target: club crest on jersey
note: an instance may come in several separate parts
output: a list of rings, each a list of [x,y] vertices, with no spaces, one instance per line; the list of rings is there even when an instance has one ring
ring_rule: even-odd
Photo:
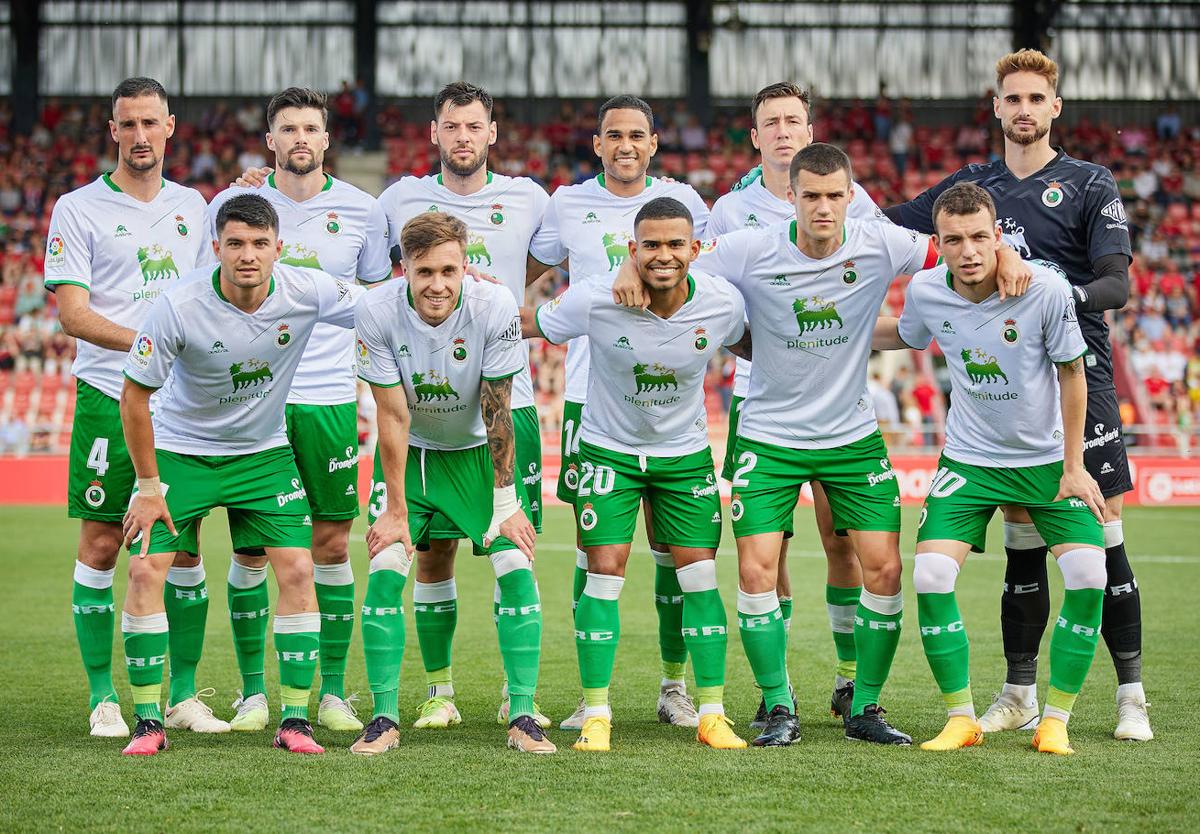
[[[492,259],[487,249],[482,235],[474,234],[468,236],[468,244],[466,250],[467,263],[472,265],[481,264],[486,261],[486,265],[491,266]]]
[[[858,279],[857,271],[855,269],[855,261],[849,260],[843,264],[844,270],[841,279],[845,285],[850,286],[854,284]]]
[[[505,219],[503,212],[503,205],[498,203],[491,206],[491,213],[489,216],[489,221],[494,225],[498,226],[503,225]]]
[[[632,238],[626,233],[607,233],[602,236],[602,242],[608,261],[609,271],[620,266],[629,255],[628,244]]]
[[[181,215],[175,215],[176,226],[176,230],[180,237],[188,237],[189,230],[185,222],[185,218]]]
[[[362,339],[356,339],[356,356],[359,367],[364,368],[370,368],[370,363],[369,354],[366,346]],[[407,356],[407,345],[401,345],[401,355]]]
[[[106,494],[101,482],[94,479],[84,491],[84,498],[88,505],[94,508],[98,508],[105,502]]]
[[[584,505],[580,512],[579,519],[580,528],[589,531],[595,528],[598,522],[598,516],[590,502]]]
[[[678,385],[675,374],[675,369],[668,368],[657,362],[650,366],[640,363],[635,364],[632,369],[634,374],[636,387],[635,394],[653,391],[666,391],[668,386],[677,391]]]
[[[835,325],[839,329],[843,328],[843,321],[837,311],[835,302],[826,300],[818,296],[813,296],[809,298],[800,297],[793,302],[793,309],[801,335],[810,331],[829,329]]]
[[[149,248],[139,247],[136,254],[143,280],[143,286],[152,281],[162,280],[180,277],[180,273],[173,259],[172,253],[156,244]]]
[[[1061,184],[1056,181],[1052,181],[1043,192],[1041,196],[1041,200],[1044,205],[1048,207],[1053,208],[1061,204],[1064,199],[1064,193]]]
[[[424,374],[420,373],[413,373],[411,378],[417,402],[448,400],[449,398],[460,399],[459,395],[448,382],[448,378],[440,375],[432,369]]]
[[[1010,346],[1016,344],[1019,340],[1020,334],[1015,320],[1010,318],[1004,321],[1001,335],[1005,344]]]
[[[451,354],[453,359],[457,362],[462,363],[467,359],[468,354],[465,339],[460,337],[453,340],[453,345]]]
[[[250,359],[243,363],[232,363],[229,369],[234,392],[247,388],[260,386],[269,381],[273,381],[273,375],[267,362],[255,359]]]
[[[694,332],[695,338],[693,344],[694,350],[698,353],[703,353],[708,346],[709,342],[706,333],[705,327],[697,327]]]
[[[734,493],[732,497],[730,508],[730,516],[733,521],[739,521],[743,515],[744,511],[744,506],[739,493]]]
[[[331,235],[336,235],[340,233],[341,227],[338,216],[336,212],[331,211],[327,215],[327,221],[325,225],[325,230]]]
[[[282,349],[286,348],[292,341],[292,336],[288,324],[283,323],[278,326],[275,341],[277,348]]]
[[[995,356],[988,354],[978,347],[973,350],[963,348],[960,353],[967,374],[972,384],[986,383],[993,383],[1003,380],[1005,386],[1009,384],[1009,379],[999,365]]]

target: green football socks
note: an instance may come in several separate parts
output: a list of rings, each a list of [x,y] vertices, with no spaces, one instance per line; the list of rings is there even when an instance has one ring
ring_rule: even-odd
[[[286,615],[276,614],[274,618],[274,641],[279,664],[282,709],[281,720],[292,718],[307,719],[309,697],[319,657],[320,633],[320,615],[316,611]]]
[[[433,583],[414,582],[413,601],[416,630],[429,689],[430,697],[444,696],[453,697],[451,669],[452,661],[452,645],[458,618],[457,594],[455,580],[450,579]]]
[[[319,698],[329,694],[341,699],[345,697],[344,680],[347,658],[355,620],[355,589],[353,572],[350,563],[346,561],[338,564],[314,565],[314,578],[316,597],[321,619],[320,626],[320,666],[321,684]]]
[[[76,561],[71,606],[80,653],[89,686],[89,711],[102,702],[118,700],[112,677],[113,636],[115,628],[115,610],[112,587],[115,568],[105,571],[96,570]]]
[[[542,627],[542,611],[530,561],[519,550],[505,550],[490,555],[501,597],[497,614],[497,629],[499,646],[507,678],[510,703],[509,719],[533,715],[533,698],[536,691],[539,670]]]
[[[899,641],[902,622],[902,595],[898,593],[888,596],[875,595],[864,588],[861,594],[854,627],[855,648],[857,657],[855,687],[851,716],[862,714],[866,706],[879,703],[880,693],[889,673]]]
[[[697,704],[702,706],[722,703],[725,680],[727,645],[727,617],[717,586],[716,565],[713,559],[698,561],[677,570],[678,582],[684,595],[682,632],[692,663],[697,689]]]
[[[853,680],[856,675],[856,653],[854,631],[856,613],[862,590],[861,586],[842,588],[826,584],[825,588],[828,616],[835,647],[837,661],[835,673],[841,680]]]
[[[138,616],[122,613],[122,626],[126,664],[133,696],[135,714],[142,719],[162,721],[161,700],[163,669],[168,646],[168,621],[164,612]]]
[[[377,554],[371,561],[367,589],[362,611],[362,634],[367,678],[374,702],[374,716],[385,716],[398,723],[398,687],[406,634],[402,603],[402,595],[411,565],[411,558],[404,551],[402,545],[394,544]]]
[[[242,680],[242,697],[247,698],[259,694],[265,694],[264,672],[266,636],[269,612],[269,593],[266,579],[267,567],[251,568],[238,563],[235,555],[228,574],[227,599],[236,660]]]
[[[785,706],[790,713],[793,709],[788,683],[786,664],[786,633],[777,595],[774,590],[755,594],[747,593],[739,588],[737,602],[740,634],[743,646],[757,684],[761,688],[768,713],[777,706]]]
[[[654,589],[663,677],[664,681],[683,682],[688,655],[687,648],[682,634],[683,620],[683,594],[676,575],[673,556],[668,552],[652,551],[650,551],[655,563],[655,578]]]
[[[585,588],[575,612],[575,638],[582,686],[586,705],[593,708],[606,706],[620,633],[619,597],[624,581],[624,577],[588,573]]]
[[[172,706],[196,695],[196,671],[202,654],[209,602],[203,561],[192,567],[172,567],[168,569],[164,591],[164,602],[169,628],[170,686],[167,705]]]

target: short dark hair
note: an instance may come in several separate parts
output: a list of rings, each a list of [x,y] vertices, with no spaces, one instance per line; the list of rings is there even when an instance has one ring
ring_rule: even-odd
[[[754,97],[751,107],[752,125],[757,126],[757,111],[763,103],[769,100],[779,98],[799,98],[804,106],[806,115],[811,123],[811,99],[809,91],[792,82],[779,82],[767,86],[758,91]]]
[[[241,222],[253,228],[264,229],[270,228],[278,235],[279,221],[277,212],[268,200],[256,194],[238,194],[222,204],[216,215],[215,224],[218,238],[229,221]]]
[[[993,199],[985,189],[973,182],[958,182],[938,196],[933,205],[932,215],[935,231],[937,226],[937,218],[941,212],[956,216],[970,215],[985,209],[994,223],[996,216],[996,209]]]
[[[853,180],[851,163],[848,156],[839,147],[826,143],[812,143],[796,153],[789,167],[789,183],[794,186],[801,171],[806,171],[820,175],[828,175],[844,169],[848,180]]]
[[[275,118],[280,111],[287,108],[317,109],[321,112],[323,125],[327,125],[328,121],[327,98],[324,93],[310,88],[290,87],[272,97],[268,104],[266,113],[268,130],[272,126]]]
[[[464,81],[458,81],[445,85],[434,98],[434,120],[439,119],[442,111],[446,104],[451,104],[457,107],[465,106],[478,101],[484,106],[490,120],[493,109],[493,98],[485,89],[480,86]]]
[[[168,95],[162,84],[156,80],[148,77],[132,77],[124,80],[117,85],[112,94],[112,106],[114,110],[117,100],[121,98],[133,98],[148,95],[155,95],[163,101],[164,105],[168,105]]]
[[[690,226],[694,226],[694,219],[688,208],[679,200],[669,197],[657,197],[645,203],[635,216],[634,225],[635,230],[644,221],[652,220],[685,219]]]
[[[641,98],[633,95],[622,94],[613,97],[602,104],[599,110],[597,122],[597,135],[602,131],[605,117],[610,111],[622,109],[630,109],[639,111],[646,117],[650,130],[654,130],[654,121],[653,112],[649,104]]]
[[[415,260],[443,243],[458,242],[465,251],[468,240],[468,230],[465,223],[453,215],[443,212],[429,211],[416,215],[405,223],[400,232],[400,247],[405,260]]]

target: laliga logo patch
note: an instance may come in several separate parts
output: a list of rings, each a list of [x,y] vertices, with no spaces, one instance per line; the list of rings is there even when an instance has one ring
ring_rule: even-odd
[[[717,238],[713,238],[701,242],[700,249],[701,252],[712,252],[717,246]]]
[[[361,339],[356,339],[356,348],[357,360],[360,367],[366,368],[370,366],[369,356],[366,345]]]
[[[579,516],[579,523],[581,528],[586,531],[594,529],[598,522],[598,517],[591,503],[588,503],[583,506]]]

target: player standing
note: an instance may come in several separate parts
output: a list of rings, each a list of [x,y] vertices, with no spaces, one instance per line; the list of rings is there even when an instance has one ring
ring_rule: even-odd
[[[1072,158],[1050,145],[1050,131],[1063,106],[1057,94],[1058,68],[1055,62],[1036,50],[1022,50],[999,59],[994,109],[1005,136],[1005,159],[964,168],[910,202],[885,210],[893,222],[931,232],[931,207],[938,196],[957,181],[976,181],[994,198],[1003,237],[1026,258],[1045,259],[1062,270],[1073,287],[1080,326],[1089,350],[1083,360],[1089,389],[1084,462],[1105,496],[1104,525],[1107,577],[1102,632],[1116,668],[1118,721],[1114,736],[1127,741],[1152,739],[1141,676],[1141,596],[1125,550],[1121,517],[1124,493],[1132,489],[1113,377],[1111,349],[1104,310],[1123,308],[1128,299],[1131,246],[1123,205],[1112,174],[1102,166]],[[1034,727],[1037,721],[1036,669],[1039,646],[1049,615],[1045,543],[1025,511],[1006,512],[1005,541],[1008,558],[1001,610],[1002,631],[1008,670],[1003,691],[981,720],[985,732]]]
[[[764,230],[795,217],[795,207],[790,198],[789,167],[795,153],[813,142],[810,93],[792,82],[780,82],[759,90],[751,105],[752,124],[751,139],[761,154],[761,165],[729,193],[715,201],[707,231],[712,237],[743,228]],[[837,717],[846,714],[852,703],[856,659],[853,634],[854,616],[861,592],[862,572],[848,537],[835,534],[828,499],[819,483],[811,482],[815,518],[827,560],[826,602],[837,658],[831,710]],[[737,357],[734,387],[730,408],[723,477],[728,481],[734,472],[734,450],[740,406],[748,391],[750,363]],[[882,213],[864,187],[852,182],[853,194],[846,213],[846,219],[864,221],[882,218]],[[790,629],[792,606],[791,586],[786,564],[788,541],[785,537],[780,553],[777,591],[786,630]],[[765,726],[767,713],[764,699],[751,726],[758,728]]]
[[[358,439],[353,333],[334,325],[318,323],[308,343],[287,398],[286,428],[312,511],[312,554],[317,601],[321,615],[319,724],[335,731],[359,731],[363,727],[344,698],[344,671],[354,623],[355,591],[348,546],[350,528],[360,509],[357,491]],[[324,172],[323,161],[328,144],[326,95],[314,90],[292,87],[272,97],[267,107],[267,145],[275,154],[275,167],[261,188],[230,188],[215,197],[209,209],[213,221],[224,203],[238,194],[255,193],[268,200],[278,213],[282,248],[278,263],[320,270],[343,282],[371,284],[391,277],[387,222],[379,203],[365,192]],[[228,578],[229,611],[242,684],[231,729],[253,731],[264,729],[270,716],[264,685],[264,660],[268,598],[264,553],[235,551]],[[247,171],[244,177],[254,181],[265,172]]]
[[[126,658],[138,722],[126,755],[152,755],[168,747],[158,707],[167,627],[161,595],[171,553],[195,549],[198,522],[214,507],[227,507],[234,548],[264,547],[280,589],[273,629],[280,668],[282,718],[274,745],[294,752],[320,753],[307,718],[310,689],[319,654],[319,624],[310,550],[312,527],[309,506],[287,437],[285,419],[286,394],[317,321],[350,328],[354,320],[354,287],[318,271],[276,264],[282,244],[277,235],[278,217],[269,203],[259,196],[241,195],[227,200],[216,217],[218,267],[195,270],[156,303],[127,356],[120,416],[137,477],[137,490],[124,520],[125,544],[141,535],[140,554],[131,556],[128,593],[122,618]],[[150,413],[150,394],[166,384],[170,383]]]
[[[992,200],[981,187],[968,181],[949,187],[935,200],[933,215],[939,249],[946,264],[914,275],[901,318],[887,320],[889,343],[878,347],[925,349],[935,337],[948,360],[954,397],[947,419],[946,442],[922,512],[913,574],[922,644],[950,716],[939,736],[921,745],[927,750],[951,750],[982,743],[983,731],[976,719],[970,687],[968,641],[955,594],[956,579],[969,551],[984,551],[987,523],[999,505],[1022,506],[1054,553],[1065,583],[1064,601],[1050,643],[1050,695],[1032,745],[1041,752],[1072,754],[1065,725],[1090,667],[1098,640],[1105,583],[1101,491],[1083,464],[1083,434],[1088,395],[1083,359],[1087,349],[1078,322],[1072,290],[1059,271],[1033,263],[1034,277],[1024,297],[1001,299],[997,293],[996,254],[1002,243]]]
[[[642,206],[656,197],[675,197],[689,209],[694,222],[694,236],[701,237],[706,233],[709,210],[701,198],[689,185],[650,178],[646,173],[658,144],[651,107],[640,98],[621,94],[606,101],[599,109],[597,133],[592,145],[604,168],[600,175],[581,184],[561,187],[551,197],[540,226],[530,246],[529,275],[532,279],[566,258],[572,274],[611,281],[629,254],[628,243],[634,239],[633,219]],[[688,653],[681,633],[684,596],[676,576],[674,559],[666,547],[657,547],[650,530],[651,553],[655,562],[655,597],[658,616],[662,675],[657,710],[661,722],[696,728],[699,716],[687,694],[684,675]],[[569,342],[566,365],[560,473],[557,497],[574,507],[580,473],[578,456],[580,419],[588,388],[588,338],[580,337]],[[577,605],[586,583],[588,557],[579,544],[578,534],[572,599]],[[574,714],[559,724],[562,729],[581,729],[585,704],[582,699]]]
[[[637,213],[634,225],[636,240],[629,248],[650,300],[646,310],[615,305],[605,279],[582,276],[563,294],[526,316],[524,331],[560,344],[585,334],[589,336],[589,388],[581,424],[576,516],[589,563],[586,584],[575,613],[575,635],[586,707],[577,750],[609,751],[612,719],[607,695],[620,633],[618,602],[640,505],[648,500],[657,542],[669,547],[684,598],[682,635],[693,661],[699,705],[698,742],[720,749],[743,749],[747,744],[734,733],[723,709],[727,633],[726,617],[717,584],[715,557],[721,534],[720,500],[708,439],[703,383],[709,360],[724,344],[743,352],[749,341],[741,295],[724,279],[688,269],[701,245],[693,236],[691,213],[677,199],[662,197],[647,202]]]
[[[439,148],[440,173],[423,177],[405,177],[388,187],[380,197],[394,242],[399,240],[399,232],[411,218],[430,211],[446,212],[462,221],[468,228],[467,264],[496,276],[520,307],[525,301],[527,251],[550,197],[533,179],[496,174],[487,169],[489,148],[496,142],[497,126],[492,117],[493,98],[485,89],[462,81],[445,86],[434,99],[434,117],[430,126],[430,141]],[[467,536],[438,513],[431,524],[428,549],[417,554],[413,593],[414,615],[429,695],[418,711],[417,728],[442,728],[462,721],[454,702],[452,647],[457,621],[458,606],[454,567],[458,540]],[[529,508],[535,530],[541,533],[541,445],[540,428],[526,351],[526,364],[513,379],[512,398],[518,490]],[[497,721],[508,724],[509,706],[506,685]],[[535,716],[543,728],[549,727],[549,720],[535,708]]]
[[[176,126],[163,85],[150,78],[129,78],[118,85],[113,94],[109,133],[118,147],[117,167],[93,182],[62,197],[55,205],[49,229],[45,265],[45,287],[55,293],[62,330],[79,341],[73,368],[78,393],[70,453],[68,516],[81,519],[72,601],[73,619],[90,690],[91,736],[129,736],[129,730],[121,714],[111,672],[115,611],[112,583],[122,538],[121,523],[135,479],[121,428],[118,402],[122,386],[121,370],[136,333],[154,301],[183,274],[212,258],[203,197],[196,191],[163,179],[164,149]],[[171,681],[167,725],[204,732],[226,732],[230,727],[197,698],[195,677],[203,643],[208,603],[204,568],[198,553],[178,553],[166,576],[165,601],[170,628]]]
[[[374,716],[350,749],[363,756],[383,753],[398,746],[398,685],[405,638],[402,593],[411,564],[410,546],[426,541],[437,513],[466,534],[491,561],[500,593],[495,620],[510,693],[509,747],[525,752],[552,753],[556,750],[532,716],[541,646],[542,611],[531,567],[536,535],[515,487],[511,381],[527,363],[517,307],[507,289],[491,283],[464,282],[469,231],[463,222],[443,212],[428,212],[407,222],[400,233],[406,277],[375,292],[357,308],[358,374],[371,385],[378,407],[379,439],[375,465],[373,497],[368,545],[372,559],[363,613],[363,637],[368,679],[374,701]]]

